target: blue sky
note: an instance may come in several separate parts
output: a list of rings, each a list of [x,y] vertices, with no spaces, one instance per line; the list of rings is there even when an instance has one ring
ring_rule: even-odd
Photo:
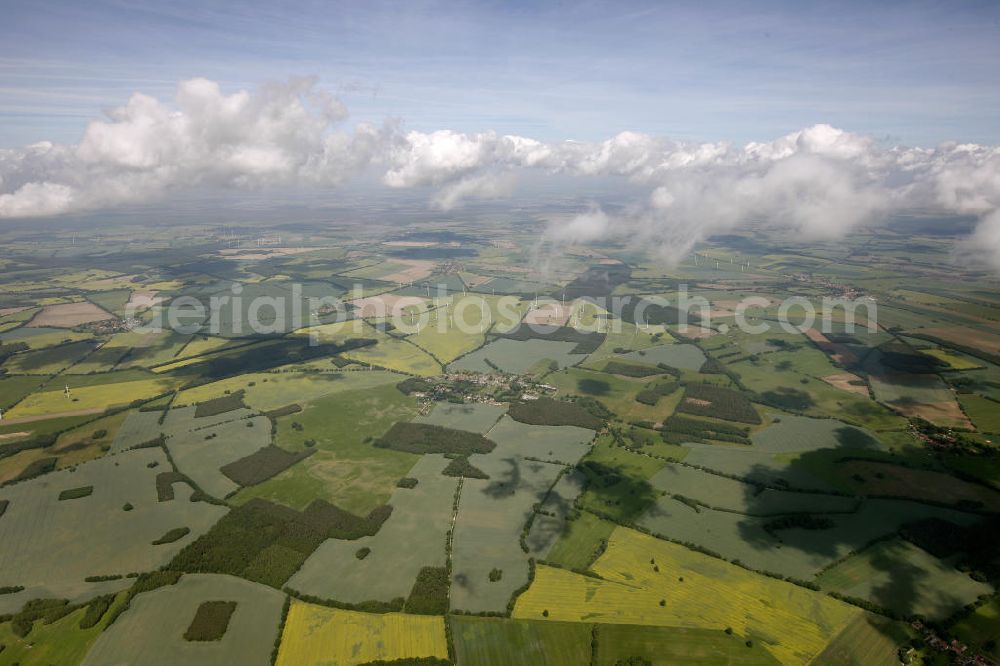
[[[547,141],[562,139],[599,140],[625,129],[692,140],[765,140],[820,122],[910,145],[931,145],[948,140],[1000,144],[1000,3],[671,3],[391,3],[181,2],[173,3],[4,1],[0,26],[0,146],[13,147],[45,139],[75,144],[87,121],[139,91],[170,100],[178,80],[199,76],[219,81],[227,91],[289,76],[318,75],[322,86],[343,98],[354,121],[400,117],[410,129],[513,132]]]

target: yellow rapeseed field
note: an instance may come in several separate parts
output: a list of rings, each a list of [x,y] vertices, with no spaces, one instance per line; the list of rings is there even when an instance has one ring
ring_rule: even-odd
[[[394,660],[408,658],[434,657],[446,659],[448,655],[443,616],[410,615],[399,613],[373,614],[329,608],[293,600],[286,620],[277,661],[277,666],[305,666],[316,664],[327,666],[347,666],[375,660]]]
[[[102,410],[110,407],[126,405],[135,400],[149,398],[169,390],[178,384],[177,380],[168,378],[132,381],[72,388],[68,397],[62,388],[34,393],[28,396],[6,415],[13,418],[87,410]]]
[[[671,543],[620,527],[612,533],[606,551],[591,568],[601,579],[587,577],[557,568],[538,565],[533,585],[518,599],[513,614],[514,618],[723,629],[732,628],[735,633],[762,643],[782,663],[801,664],[816,656],[861,610],[816,592],[755,573]]]

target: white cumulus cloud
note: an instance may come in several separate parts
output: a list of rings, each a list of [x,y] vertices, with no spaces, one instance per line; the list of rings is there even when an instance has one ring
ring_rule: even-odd
[[[202,78],[180,82],[174,101],[167,102],[137,92],[122,106],[87,125],[79,145],[38,144],[0,151],[0,218],[45,216],[151,200],[192,187],[260,188],[286,185],[333,187],[367,170],[378,170],[384,185],[393,188],[433,187],[430,204],[449,210],[466,200],[513,196],[518,175],[549,173],[578,178],[585,193],[587,177],[622,177],[649,189],[647,198],[619,214],[588,207],[577,218],[553,225],[546,237],[559,243],[588,242],[615,235],[660,251],[667,259],[682,257],[702,238],[750,223],[776,226],[804,238],[833,238],[897,212],[917,208],[980,216],[981,222],[967,244],[973,255],[1000,270],[1000,147],[953,143],[927,148],[887,145],[872,138],[819,123],[770,141],[745,144],[683,142],[636,132],[622,132],[600,142],[549,142],[492,132],[466,133],[445,129],[431,132],[403,131],[398,123],[345,127],[346,111],[340,101],[320,90],[312,78],[299,78],[225,94],[217,83]]]

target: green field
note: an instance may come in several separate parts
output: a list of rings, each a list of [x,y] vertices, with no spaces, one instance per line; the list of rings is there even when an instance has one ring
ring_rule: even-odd
[[[488,666],[502,666],[516,662],[525,666],[575,666],[589,662],[591,654],[591,629],[589,625],[576,623],[546,622],[500,618],[484,618],[452,615],[449,619],[458,662]]]
[[[404,477],[418,458],[411,454],[373,446],[369,440],[382,435],[396,422],[406,420],[416,415],[415,400],[403,394],[392,385],[382,385],[370,389],[330,394],[303,405],[303,412],[279,418],[275,444],[295,453],[306,448],[306,440],[315,440],[315,454],[261,484],[241,490],[232,500],[240,504],[253,497],[260,497],[302,510],[315,499],[324,499],[349,511],[362,515],[387,502],[395,490],[398,479]],[[301,430],[293,426],[297,423],[301,425]]]
[[[1000,657],[1000,600],[995,597],[976,608],[974,612],[958,620],[949,629],[960,640],[978,649],[982,649],[988,655],[995,659]]]
[[[738,374],[742,382],[770,405],[813,416],[824,416],[844,419],[854,424],[874,429],[900,428],[904,421],[887,409],[863,397],[830,386],[821,378],[844,372],[831,364],[825,353],[810,347],[802,346],[790,351],[776,351],[729,364],[729,368]]]
[[[0,226],[0,621],[0,664],[278,664],[282,666],[364,666],[374,663],[599,665],[718,664],[845,666],[944,663],[916,615],[941,637],[968,645],[959,661],[991,663],[1000,659],[1000,576],[991,529],[1000,509],[1000,299],[995,276],[979,264],[955,262],[957,242],[977,221],[912,211],[840,238],[805,239],[761,215],[676,241],[633,232],[644,213],[596,181],[592,196],[607,212],[612,237],[590,241],[559,235],[583,222],[571,199],[549,197],[512,208],[479,198],[477,175],[456,162],[425,183],[432,215],[405,197],[349,197],[331,207],[317,200],[271,212],[251,201],[230,215],[158,216],[148,224],[141,206],[100,217],[99,230],[69,219],[14,220]],[[876,329],[848,328],[843,308],[802,328],[780,326],[779,311],[796,297],[823,309],[825,299],[854,294]],[[238,296],[220,311],[221,330],[176,331],[165,325],[172,300]],[[600,150],[593,168],[621,166],[640,175],[663,171],[624,134]],[[639,299],[678,306],[682,292],[711,306],[707,319],[681,331],[679,309],[646,311],[663,324],[635,324]],[[534,145],[502,138],[482,164],[506,176],[492,157],[559,166]],[[79,629],[85,603],[116,598],[122,612],[111,625]],[[59,608],[66,599],[68,616],[25,630],[31,609]],[[275,333],[251,330],[250,311],[260,305],[265,325],[287,315]],[[734,317],[749,296],[767,300],[747,311],[753,334]],[[359,143],[391,135],[402,147],[412,136],[389,126]],[[303,318],[291,321],[287,306],[301,286]],[[378,159],[407,181],[414,166]],[[315,106],[312,97],[293,86],[292,102]],[[420,168],[440,158],[436,137]],[[128,302],[141,305],[135,320],[123,319]],[[806,323],[798,305],[790,321]]]
[[[620,418],[630,422],[646,421],[651,422],[660,422],[670,415],[681,395],[681,391],[676,391],[673,395],[661,398],[656,405],[649,405],[636,401],[636,394],[652,385],[671,380],[669,376],[653,376],[645,378],[632,378],[580,368],[568,368],[546,376],[546,382],[558,387],[561,393],[590,397],[599,401]]]
[[[407,374],[426,376],[434,375],[440,373],[442,368],[440,363],[429,354],[414,344],[386,336],[381,339],[377,345],[349,351],[344,353],[344,357],[365,365],[369,365]]]
[[[9,414],[10,418],[23,417],[30,417],[88,411],[95,413],[101,412],[110,407],[129,405],[133,401],[147,399],[169,391],[177,386],[177,380],[167,377],[153,377],[113,383],[91,383],[84,381],[105,376],[101,375],[64,377],[64,384],[70,385],[70,393],[66,394],[64,386],[49,385],[44,390],[33,393],[24,398]],[[109,373],[108,380],[119,373]]]
[[[11,374],[50,375],[61,371],[73,365],[93,351],[96,346],[94,342],[87,340],[83,340],[66,344],[61,344],[48,348],[16,354],[7,360],[2,367]]]
[[[289,586],[304,593],[354,604],[372,600],[387,602],[400,597],[407,597],[421,568],[445,566],[445,535],[451,525],[453,500],[458,479],[440,474],[448,461],[438,454],[429,454],[422,457],[406,475],[419,481],[414,488],[397,488],[389,502],[394,510],[376,535],[353,540],[328,539],[308,558],[301,568],[288,582]],[[360,548],[369,548],[370,552],[363,560],[354,556]],[[332,569],[338,572],[336,576],[329,576]]]
[[[602,519],[588,512],[583,512],[568,522],[566,530],[550,550],[546,560],[568,569],[586,569],[592,562],[601,546],[602,542],[606,541],[615,527],[614,523]]]
[[[599,626],[597,631],[598,641],[596,664],[603,666],[614,666],[629,658],[641,658],[656,666],[667,666],[680,663],[693,663],[715,665],[772,665],[781,663],[759,643],[747,646],[745,638],[734,634],[730,635],[721,629],[702,629],[678,627],[663,627],[636,625],[609,624]]]
[[[906,626],[883,617],[869,613],[862,613],[855,618],[824,650],[813,663],[835,666],[896,666],[899,662],[899,646],[906,644],[910,637]]]
[[[519,374],[526,374],[542,361],[553,361],[561,368],[575,365],[583,360],[586,356],[572,353],[577,343],[538,339],[522,340],[514,340],[506,338],[499,338],[449,364],[448,371],[464,371],[486,373],[496,372],[493,365],[505,372]]]
[[[970,418],[978,430],[985,433],[1000,434],[1000,403],[978,395],[970,394],[959,394],[959,401],[964,411]]]
[[[583,471],[593,482],[580,499],[580,505],[613,519],[632,520],[648,508],[659,494],[650,484],[648,480],[668,463],[661,460],[638,454],[626,449],[614,447],[608,437],[602,436],[581,463]]]
[[[897,539],[878,543],[823,572],[816,580],[825,590],[832,590],[851,597],[866,599],[881,607],[887,608],[903,616],[920,615],[930,619],[942,619],[974,600],[980,595],[993,593],[989,585],[975,581],[967,575],[909,542]],[[900,580],[899,572],[905,572],[905,578]]]
[[[81,629],[80,623],[86,613],[85,609],[77,610],[49,624],[41,620],[35,622],[31,632],[23,639],[12,631],[10,623],[0,623],[0,644],[6,646],[0,655],[4,663],[25,666],[48,666],[54,664],[73,666],[81,663],[90,648],[106,627],[108,621],[116,607],[123,601],[123,595],[119,595],[109,611],[102,617],[100,622],[89,628]]]
[[[334,371],[334,366],[327,362],[328,371],[320,372],[285,372],[251,373],[206,384],[180,392],[176,400],[176,405],[194,404],[240,390],[244,391],[244,401],[248,406],[264,411],[272,410],[292,404],[304,404],[333,393],[360,390],[399,382],[406,377],[398,374],[384,371]]]
[[[40,387],[45,381],[43,377],[23,376],[9,376],[0,378],[0,409],[7,410],[25,396]]]
[[[619,355],[615,357],[622,360],[651,365],[664,364],[679,369],[694,371],[698,371],[706,361],[704,353],[696,346],[689,344],[672,344],[652,347]]]

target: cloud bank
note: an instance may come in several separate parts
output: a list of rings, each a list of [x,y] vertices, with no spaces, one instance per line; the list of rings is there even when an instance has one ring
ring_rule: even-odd
[[[512,197],[518,175],[543,172],[579,177],[584,190],[587,176],[618,176],[648,187],[649,197],[615,216],[594,206],[548,232],[553,243],[583,242],[618,236],[659,250],[668,259],[679,259],[703,238],[750,223],[784,229],[804,239],[837,237],[899,211],[922,209],[979,216],[980,222],[966,246],[977,258],[1000,270],[1000,147],[953,143],[927,148],[896,146],[821,124],[761,144],[693,143],[625,131],[599,143],[563,142],[545,143],[527,137],[450,131],[404,132],[397,123],[345,127],[347,112],[339,100],[321,91],[314,80],[304,78],[225,95],[215,82],[196,78],[179,84],[175,101],[167,103],[139,93],[86,128],[79,145],[36,144],[19,149],[0,150],[0,218],[46,216],[154,200],[191,187],[261,188],[290,185],[332,188],[362,173],[376,169],[387,188],[433,187],[432,205],[449,210],[467,199]]]

